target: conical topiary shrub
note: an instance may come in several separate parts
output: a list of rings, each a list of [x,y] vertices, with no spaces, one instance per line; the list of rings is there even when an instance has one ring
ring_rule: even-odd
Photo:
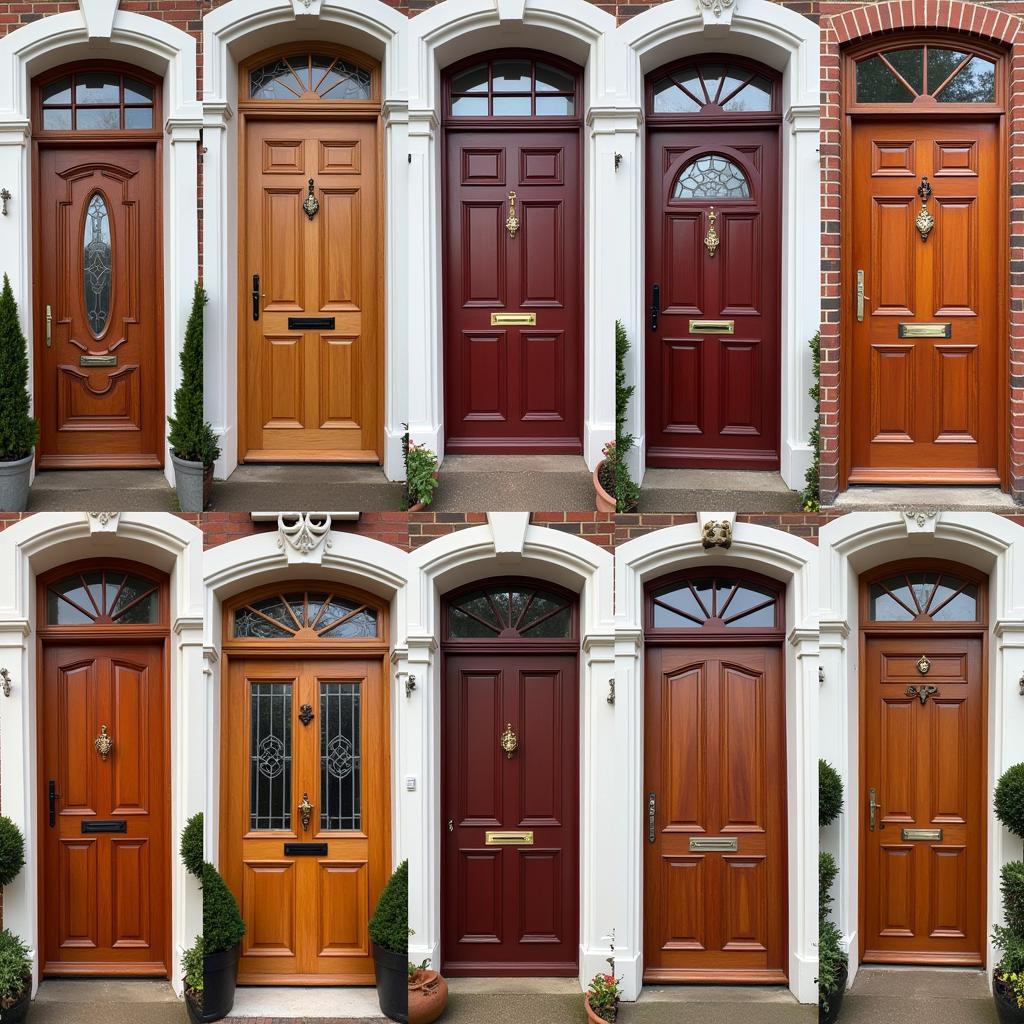
[[[378,999],[381,1010],[390,1019],[404,1024],[408,1019],[408,936],[409,932],[408,911],[408,862],[404,861],[396,870],[382,892],[368,927],[373,944]]]
[[[6,887],[17,877],[25,863],[24,850],[24,838],[20,829],[10,818],[3,816],[0,820],[0,888]]]
[[[27,343],[20,325],[17,306],[8,276],[4,274],[2,291],[0,291],[0,461],[22,460],[31,454],[39,438],[39,423],[30,414],[30,400],[28,390],[28,366]]]
[[[180,856],[187,871],[197,879],[201,879],[204,859],[203,814],[199,812],[188,819],[181,835],[180,846]]]

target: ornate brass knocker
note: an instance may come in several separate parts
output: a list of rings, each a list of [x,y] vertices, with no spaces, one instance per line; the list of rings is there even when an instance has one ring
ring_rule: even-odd
[[[929,697],[939,693],[938,689],[933,685],[923,685],[919,687],[908,686],[905,692],[908,697],[917,697],[923,707]]]
[[[509,205],[509,214],[506,222],[506,226],[508,233],[511,238],[515,238],[521,225],[517,215],[516,208],[517,193],[514,191],[510,191],[508,199]]]
[[[314,193],[314,178],[308,180],[308,193],[304,200],[302,208],[311,222],[320,210],[320,204]]]
[[[922,241],[926,242],[931,231],[935,224],[934,218],[928,209],[928,202],[932,194],[932,188],[927,177],[923,175],[921,183],[917,189],[917,193],[922,203],[922,207],[915,221],[915,226],[919,233]]]
[[[308,831],[312,813],[314,809],[308,798],[308,793],[304,793],[302,802],[298,807],[304,831]]]
[[[922,655],[916,664],[917,671],[922,675],[926,675],[930,671],[931,665],[931,661],[923,653]]]
[[[704,244],[708,253],[709,257],[714,257],[721,241],[715,227],[717,216],[713,206],[710,206],[707,217],[709,226],[704,239]]]
[[[101,726],[100,734],[94,741],[94,747],[100,755],[102,760],[106,761],[112,751],[114,744],[112,739],[108,734],[108,729],[106,724]]]
[[[508,723],[500,738],[501,747],[506,752],[507,758],[511,760],[514,752],[518,749],[518,737],[512,728],[511,723]]]

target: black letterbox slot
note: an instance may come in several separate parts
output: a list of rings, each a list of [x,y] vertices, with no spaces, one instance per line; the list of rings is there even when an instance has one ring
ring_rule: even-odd
[[[288,330],[335,330],[335,317],[289,317],[288,322]]]
[[[284,852],[285,856],[326,856],[328,852],[328,847],[326,843],[284,843]]]
[[[127,833],[127,820],[121,820],[84,820],[81,824],[81,834],[106,833]]]

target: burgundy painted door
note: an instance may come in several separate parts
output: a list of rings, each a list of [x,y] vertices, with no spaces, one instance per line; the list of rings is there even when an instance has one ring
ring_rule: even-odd
[[[578,725],[577,658],[571,654],[462,654],[446,656],[443,707],[442,971],[449,976],[576,976],[578,969]]]
[[[648,143],[647,294],[649,305],[647,351],[647,463],[655,467],[778,469],[780,440],[780,237],[779,140],[777,128],[705,130],[651,129]]]
[[[582,316],[580,156],[578,130],[451,130],[447,131],[445,379],[446,451],[454,453],[582,453]],[[504,324],[499,321],[510,314],[535,315],[535,324]]]

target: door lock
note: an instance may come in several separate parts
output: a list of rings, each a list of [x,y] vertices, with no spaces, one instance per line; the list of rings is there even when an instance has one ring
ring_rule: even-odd
[[[51,348],[52,338],[52,309],[50,305],[45,306],[45,343],[47,348]]]
[[[454,823],[452,819],[449,819],[447,823],[447,829],[450,834],[454,831]]]
[[[654,844],[656,840],[656,793],[652,792],[648,794],[647,802],[648,822],[647,836],[649,844]]]
[[[659,324],[659,318],[661,310],[661,288],[660,284],[654,284],[652,290],[652,300],[650,314],[650,327],[652,331],[657,331]]]
[[[857,270],[856,277],[856,315],[858,321],[864,321],[864,306],[865,298],[870,298],[865,295],[865,272],[862,270]]]
[[[869,831],[875,831],[876,821],[876,813],[881,810],[881,806],[877,801],[877,792],[875,788],[869,788]],[[884,824],[879,820],[879,829],[884,828]]]
[[[260,274],[254,274],[252,278],[252,316],[254,322],[259,321],[260,317],[260,304],[262,296],[260,289]]]
[[[56,784],[55,780],[49,780],[48,785],[49,821],[49,825],[52,829],[56,824],[56,805],[59,795],[56,790]]]

